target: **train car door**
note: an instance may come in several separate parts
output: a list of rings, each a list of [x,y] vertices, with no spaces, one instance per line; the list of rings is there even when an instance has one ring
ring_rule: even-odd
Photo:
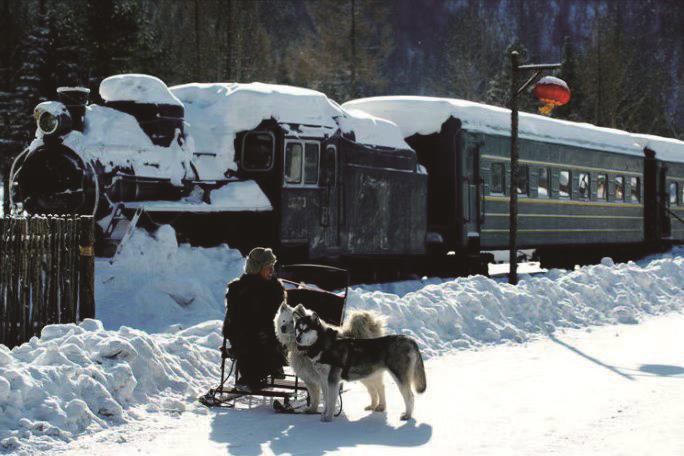
[[[467,248],[479,249],[479,235],[480,231],[482,201],[483,193],[480,172],[480,151],[478,145],[472,145],[466,148],[463,182],[463,193],[462,197],[463,205],[465,239]]]
[[[660,170],[659,192],[661,204],[660,205],[661,220],[663,221],[662,226],[662,237],[667,238],[671,237],[670,199],[670,190],[668,186],[667,175],[668,168],[664,165]]]
[[[320,223],[321,203],[320,193],[324,190],[320,185],[320,142],[315,140],[287,139],[284,144],[283,169],[281,196],[281,212],[280,241],[284,246],[306,248],[311,256],[318,255],[325,245],[324,233]]]
[[[325,147],[321,162],[321,183],[322,191],[321,218],[320,222],[325,231],[325,243],[327,247],[333,250],[338,249],[340,244],[339,227],[339,216],[338,153],[337,145],[331,144]]]

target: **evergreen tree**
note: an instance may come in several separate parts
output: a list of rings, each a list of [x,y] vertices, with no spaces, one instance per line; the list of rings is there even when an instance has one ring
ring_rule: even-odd
[[[502,65],[496,75],[490,80],[485,97],[485,102],[496,106],[509,107],[509,101],[512,95],[511,89],[512,79],[511,64],[510,55],[512,51],[517,51],[520,56],[520,63],[525,64],[529,60],[527,48],[521,42],[514,42],[508,46],[504,55]],[[518,107],[520,111],[536,112],[536,103],[530,93],[531,87],[525,93],[518,95]],[[518,77],[519,86],[524,83],[530,75],[522,74]]]
[[[22,63],[17,80],[16,86],[12,94],[12,105],[8,112],[10,121],[8,131],[9,139],[13,141],[15,145],[21,147],[28,142],[33,135],[35,128],[34,120],[32,116],[35,105],[52,95],[51,89],[53,85],[50,81],[50,70],[46,62],[51,49],[50,22],[47,15],[43,15],[39,19],[38,23],[22,42],[20,49]]]
[[[439,58],[443,63],[442,71],[438,73],[430,85],[436,87],[435,95],[455,97],[476,101],[480,101],[484,99],[487,89],[487,81],[492,73],[498,70],[498,64],[501,54],[500,46],[494,34],[481,33],[482,23],[487,20],[491,23],[498,20],[494,17],[485,17],[486,10],[482,1],[471,1],[464,6],[449,24]],[[496,65],[491,64],[496,61]]]
[[[100,81],[106,77],[116,74],[132,72],[141,72],[154,73],[154,69],[159,63],[160,52],[156,44],[156,36],[138,1],[134,0],[86,0],[86,25],[85,29],[86,43],[89,53],[90,75],[89,82],[93,95],[98,99],[98,90]]]
[[[567,35],[564,40],[562,64],[559,77],[567,83],[572,95],[569,103],[554,109],[553,116],[555,117],[577,121],[582,119],[582,107],[585,101],[585,98],[582,92],[578,70],[578,57],[575,50],[575,45]]]

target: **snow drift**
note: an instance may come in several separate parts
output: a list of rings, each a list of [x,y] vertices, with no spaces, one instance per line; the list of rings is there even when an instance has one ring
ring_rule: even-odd
[[[97,317],[103,321],[88,320],[80,324],[46,326],[40,337],[12,350],[0,345],[0,451],[23,451],[22,446],[29,442],[31,451],[123,422],[134,421],[147,412],[182,412],[208,385],[216,381],[225,283],[241,274],[244,262],[239,253],[224,246],[207,249],[178,245],[171,227],[164,227],[154,236],[137,231],[113,262],[98,260],[96,277]],[[407,334],[417,340],[425,357],[434,357],[450,350],[504,342],[520,342],[562,328],[621,322],[630,324],[646,316],[684,309],[684,248],[641,262],[614,265],[609,258],[599,265],[583,267],[571,272],[553,270],[543,276],[523,277],[517,287],[479,276],[443,281],[436,279],[352,288],[349,298],[349,309],[371,309],[386,315],[390,332]]]
[[[151,336],[142,331],[124,327],[115,332],[104,330],[101,323],[95,320],[86,320],[80,324],[51,325],[44,328],[40,336],[10,351],[4,345],[0,346],[0,450],[16,451],[20,449],[25,441],[30,441],[32,451],[53,445],[56,440],[66,441],[83,432],[92,432],[133,419],[136,415],[130,408],[143,403],[147,411],[165,410],[178,413],[185,409],[184,402],[196,396],[206,384],[219,360],[217,349],[221,342],[216,323],[212,322],[173,334]]]
[[[560,327],[572,328],[598,324],[623,323],[635,323],[644,315],[660,314],[684,308],[684,257],[672,255],[642,265],[632,262],[614,265],[608,257],[599,265],[583,267],[571,272],[553,270],[542,276],[524,278],[516,287],[480,276],[462,278],[421,288],[402,297],[379,291],[367,292],[362,289],[354,289],[349,298],[349,308],[374,310],[388,317],[388,328],[415,338],[426,355],[433,356],[451,349],[473,347],[484,343],[517,342],[526,341],[532,334],[549,333]]]

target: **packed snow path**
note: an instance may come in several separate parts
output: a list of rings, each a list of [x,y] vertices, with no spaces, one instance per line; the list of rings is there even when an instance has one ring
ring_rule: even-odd
[[[638,325],[622,325],[561,332],[523,344],[509,344],[451,353],[428,361],[428,391],[417,398],[415,421],[399,422],[402,403],[393,383],[388,379],[389,405],[387,413],[371,413],[363,411],[368,398],[360,386],[354,384],[344,396],[345,413],[332,423],[321,423],[317,416],[275,415],[270,408],[255,401],[251,410],[243,406],[237,410],[208,410],[199,405],[179,416],[155,415],[154,419],[82,438],[61,449],[73,454],[163,454],[168,455],[211,454],[321,454],[325,452],[351,454],[573,455],[584,454],[627,455],[657,454],[662,455],[684,455],[684,314],[673,313],[649,319]]]

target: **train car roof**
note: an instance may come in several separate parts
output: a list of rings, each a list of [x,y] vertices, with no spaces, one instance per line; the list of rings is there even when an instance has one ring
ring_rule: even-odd
[[[370,145],[402,149],[410,149],[404,140],[400,130],[393,122],[364,113],[346,110],[322,93],[314,90],[284,85],[266,84],[256,82],[247,84],[235,83],[194,83],[170,87],[171,92],[180,99],[185,107],[185,117],[189,124],[189,131],[197,151],[227,151],[231,165],[235,167],[234,160],[233,141],[237,132],[253,130],[264,120],[274,119],[281,124],[297,124],[312,127],[320,127],[324,130],[341,130],[346,133],[353,131],[357,142]]]
[[[510,109],[503,108],[459,99],[413,96],[386,96],[352,100],[341,105],[346,109],[356,109],[391,120],[397,124],[406,138],[416,134],[428,135],[439,132],[443,123],[450,117],[458,118],[466,130],[496,135],[510,136]],[[521,138],[602,150],[642,157],[645,142],[652,144],[658,158],[670,161],[684,162],[684,144],[680,141],[652,136],[632,134],[621,130],[599,127],[591,124],[566,121],[529,113],[520,112],[519,134]]]
[[[643,147],[654,151],[658,159],[671,162],[684,163],[684,141],[672,138],[662,137],[653,135],[639,134],[632,134]]]

